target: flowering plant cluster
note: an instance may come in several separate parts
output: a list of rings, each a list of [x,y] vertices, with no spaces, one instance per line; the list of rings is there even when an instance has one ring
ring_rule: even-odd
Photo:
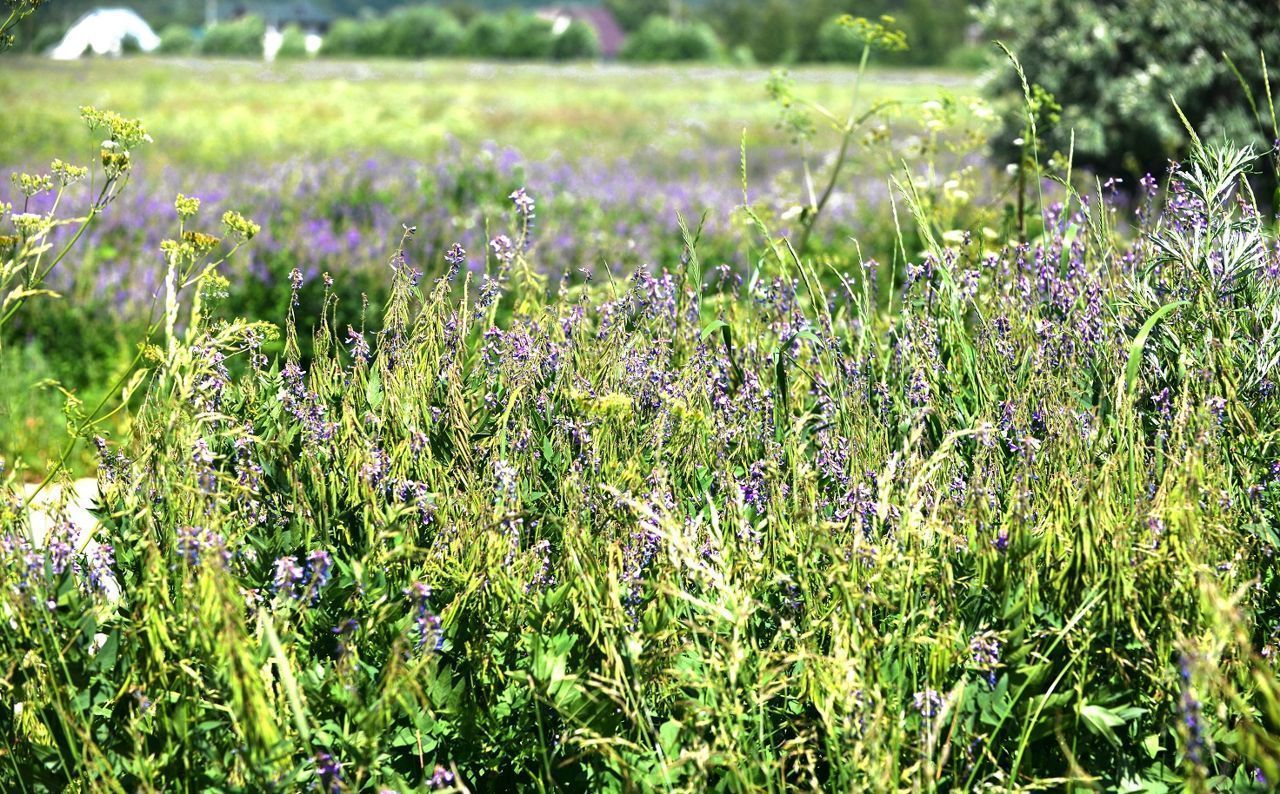
[[[314,272],[314,261],[272,274],[288,287],[273,324],[222,317],[221,259],[263,232],[257,223],[228,211],[219,238],[189,229],[209,208],[179,195],[180,234],[163,244],[164,313],[151,324],[129,433],[99,442],[97,526],[77,526],[67,510],[39,532],[13,489],[0,504],[0,748],[0,788],[259,791],[576,790],[956,789],[1058,785],[1263,787],[1280,778],[1280,602],[1274,557],[1279,541],[1280,247],[1246,189],[1253,153],[1203,147],[1123,207],[1114,183],[1091,196],[1068,189],[1039,208],[1030,239],[936,227],[920,193],[904,182],[896,199],[917,223],[920,251],[898,242],[899,259],[820,270],[752,208],[746,268],[705,259],[699,235],[681,219],[676,254],[603,280],[574,279],[540,265],[537,235],[550,221],[550,198],[520,186],[497,193],[504,222],[411,257],[420,228],[406,224],[388,260],[386,305],[349,312],[340,270]]]

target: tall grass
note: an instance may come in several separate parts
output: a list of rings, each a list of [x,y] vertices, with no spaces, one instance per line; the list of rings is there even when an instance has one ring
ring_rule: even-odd
[[[96,540],[64,520],[36,543],[13,499],[4,510],[0,663],[0,785],[14,791],[558,789],[679,791],[1264,788],[1280,777],[1279,605],[1274,565],[1280,499],[1275,374],[1280,258],[1243,182],[1252,154],[1203,148],[1128,213],[1107,190],[1044,207],[1026,243],[940,226],[905,178],[895,206],[925,244],[894,262],[863,261],[855,272],[819,272],[755,217],[754,266],[745,272],[703,261],[691,226],[679,262],[589,282],[550,279],[529,246],[537,199],[519,190],[482,251],[453,247],[424,273],[398,253],[389,262],[390,297],[378,324],[336,325],[339,284],[321,275],[322,310],[303,316],[295,299],[281,323],[282,355],[262,353],[276,326],[218,318],[222,284],[198,235],[169,246],[166,318],[140,356],[145,394],[128,438],[101,440]],[[227,236],[250,238],[254,227],[232,217]],[[184,232],[200,226],[198,207],[184,205]],[[297,269],[291,290],[315,289]]]

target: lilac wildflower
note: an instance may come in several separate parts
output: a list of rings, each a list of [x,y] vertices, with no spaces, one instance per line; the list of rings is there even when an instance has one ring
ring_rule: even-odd
[[[431,777],[428,782],[429,787],[433,790],[437,790],[452,786],[455,782],[455,776],[451,771],[442,766],[437,764],[434,769]]]
[[[337,760],[329,753],[321,752],[316,755],[315,760],[317,774],[320,779],[321,789],[329,794],[335,794],[343,790],[343,781],[342,774],[343,764]]]
[[[499,235],[491,240],[489,244],[490,248],[495,259],[504,264],[508,263],[515,257],[515,247],[510,238],[505,235]]]
[[[942,699],[940,693],[936,690],[931,688],[927,688],[921,691],[917,691],[913,696],[913,705],[916,711],[922,716],[926,718],[931,718],[936,716],[940,712],[942,704]]]
[[[303,580],[305,575],[295,556],[285,556],[277,559],[274,565],[275,571],[273,578],[273,592],[282,593],[289,598],[297,598],[297,587]]]
[[[532,219],[536,208],[534,200],[529,196],[524,188],[519,188],[508,196],[519,214],[526,219]]]
[[[404,590],[404,595],[412,600],[414,607],[414,622],[416,629],[416,638],[415,647],[419,650],[429,646],[431,650],[438,650],[443,647],[443,634],[441,630],[441,619],[430,610],[428,604],[432,591],[428,585],[419,582],[412,585]]]
[[[363,333],[356,331],[349,324],[348,329],[348,344],[351,345],[351,352],[354,359],[359,363],[364,364],[368,362],[370,355],[370,347]]]

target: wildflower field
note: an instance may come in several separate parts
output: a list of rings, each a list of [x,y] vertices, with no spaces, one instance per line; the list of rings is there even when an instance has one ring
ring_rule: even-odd
[[[0,102],[0,138],[0,312],[0,790],[109,792],[1268,790],[1280,777],[1280,394],[1280,258],[1273,198],[1258,187],[1277,172],[1275,152],[1188,132],[1188,156],[1138,180],[1078,171],[1067,153],[1039,150],[1049,100],[1028,85],[1009,111],[1024,124],[1017,163],[994,162],[983,142],[1001,115],[966,76],[857,69],[802,69],[789,76],[707,68],[345,64],[252,65],[134,60],[61,66],[15,57],[0,62]],[[91,522],[74,519],[67,484],[77,474],[97,479]],[[33,491],[64,494],[36,520]],[[1248,97],[1264,118],[1270,97]]]

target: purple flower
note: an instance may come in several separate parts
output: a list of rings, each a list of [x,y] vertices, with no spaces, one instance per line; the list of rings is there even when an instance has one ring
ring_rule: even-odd
[[[532,218],[536,209],[534,200],[527,194],[524,188],[519,188],[509,196],[519,214],[526,219]]]
[[[176,551],[191,567],[199,567],[205,560],[213,560],[225,566],[231,560],[231,552],[227,549],[224,536],[204,527],[186,526],[176,530]]]
[[[504,264],[509,262],[515,257],[515,247],[510,238],[505,235],[499,235],[490,241],[489,246],[495,259]]]
[[[1001,642],[990,632],[983,632],[972,637],[969,644],[972,665],[977,669],[985,674],[985,679],[990,686],[994,687],[996,682],[996,671],[1001,665]]]
[[[326,551],[318,549],[309,553],[307,557],[307,567],[309,572],[308,591],[311,595],[313,603],[319,598],[319,591],[331,581],[333,563],[330,554]]]
[[[417,636],[415,646],[419,651],[428,646],[432,650],[440,650],[443,646],[443,637],[440,618],[429,610],[428,602],[433,592],[428,585],[418,582],[405,589],[404,593],[414,604],[414,621]]]
[[[333,794],[341,792],[343,785],[342,772],[343,764],[335,759],[330,753],[323,752],[316,754],[315,761],[317,774],[320,779],[321,790]]]
[[[277,559],[274,565],[275,571],[273,579],[273,590],[277,593],[282,593],[289,598],[297,598],[297,586],[304,580],[304,571],[299,565],[296,556],[285,556]]]
[[[940,712],[942,704],[942,699],[940,693],[936,690],[931,688],[927,688],[921,691],[917,691],[913,696],[913,705],[916,711],[922,716],[926,718],[931,718],[935,716]]]
[[[367,363],[370,356],[370,347],[363,333],[355,331],[349,324],[348,329],[348,344],[351,345],[351,352],[354,359],[361,364]]]
[[[442,766],[437,764],[435,767],[432,775],[428,782],[429,787],[434,790],[442,789],[453,785],[455,781],[455,776],[451,771]]]

